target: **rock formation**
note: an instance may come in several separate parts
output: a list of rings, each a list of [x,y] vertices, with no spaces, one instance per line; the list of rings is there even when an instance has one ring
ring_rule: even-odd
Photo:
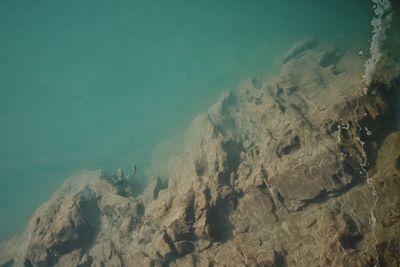
[[[155,176],[149,180],[148,187],[136,197],[120,194],[102,171],[82,171],[69,178],[50,200],[37,210],[24,233],[2,244],[0,251],[0,266],[172,266],[264,266],[376,266],[398,266],[400,237],[400,201],[397,197],[400,191],[400,134],[395,132],[395,94],[400,85],[397,64],[381,66],[382,78],[371,85],[367,95],[359,94],[365,57],[358,55],[356,48],[341,52],[330,44],[313,47],[315,40],[309,40],[286,55],[281,74],[266,80],[250,79],[242,82],[237,90],[223,94],[210,110],[196,118],[188,132],[183,149],[179,156],[169,160],[164,177]]]

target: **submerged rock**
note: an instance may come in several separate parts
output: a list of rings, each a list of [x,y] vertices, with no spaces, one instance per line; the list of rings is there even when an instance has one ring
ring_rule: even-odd
[[[252,79],[243,82],[236,91],[225,93],[209,111],[196,118],[184,141],[183,150],[179,156],[167,162],[162,179],[155,175],[144,190],[133,195],[122,194],[99,172],[82,171],[67,180],[51,199],[37,210],[24,234],[0,245],[0,266],[285,266],[373,266],[378,262],[383,266],[394,266],[398,261],[398,234],[400,207],[396,197],[400,190],[397,178],[400,174],[399,134],[386,125],[393,124],[394,92],[398,83],[382,80],[364,96],[358,96],[359,79],[363,74],[363,60],[353,51],[339,51],[331,47],[317,46],[313,38],[306,38],[295,45],[285,56],[285,64],[280,74],[268,80]]]
[[[283,59],[283,63],[287,63],[289,61],[294,58],[302,52],[308,49],[310,49],[314,47],[316,43],[316,39],[313,37],[307,37],[305,38],[300,40],[293,45],[285,54]]]

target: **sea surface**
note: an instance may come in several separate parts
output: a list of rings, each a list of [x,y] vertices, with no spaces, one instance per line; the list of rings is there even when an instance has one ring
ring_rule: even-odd
[[[5,239],[23,230],[35,209],[48,198],[67,177],[79,169],[103,169],[110,172],[135,162],[138,167],[138,176],[145,177],[149,173],[154,149],[162,141],[177,136],[186,129],[197,113],[205,111],[218,97],[222,91],[235,88],[240,80],[251,76],[268,75],[280,70],[283,53],[296,41],[306,36],[313,36],[320,42],[332,42],[345,49],[356,44],[363,44],[368,48],[372,29],[370,25],[373,14],[373,3],[367,0],[342,0],[332,1],[310,0],[252,0],[248,1],[230,0],[213,1],[171,0],[134,0],[130,1],[80,0],[59,1],[49,0],[24,1],[20,0],[0,0],[0,240]]]

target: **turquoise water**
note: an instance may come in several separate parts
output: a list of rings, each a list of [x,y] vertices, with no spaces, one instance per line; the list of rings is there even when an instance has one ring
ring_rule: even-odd
[[[106,1],[102,0],[72,1],[39,0],[35,1],[1,0],[0,6],[0,239],[4,239],[24,229],[27,221],[38,205],[46,200],[68,175],[81,168],[113,170],[134,161],[138,166],[140,176],[150,167],[152,149],[162,140],[175,136],[184,130],[198,113],[206,110],[223,90],[234,88],[241,79],[279,69],[282,53],[301,37],[312,35],[323,41],[334,42],[347,46],[356,43],[367,43],[371,29],[372,3],[364,0],[344,1],[296,0],[284,1],[273,0],[265,1],[178,1]]]

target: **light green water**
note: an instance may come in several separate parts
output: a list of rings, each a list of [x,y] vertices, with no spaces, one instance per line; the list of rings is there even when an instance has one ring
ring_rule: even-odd
[[[32,1],[12,0],[0,0],[0,239],[4,239],[24,229],[26,222],[38,205],[46,200],[68,175],[81,168],[112,170],[133,161],[138,165],[140,175],[149,167],[152,148],[159,142],[183,131],[196,114],[205,110],[223,90],[234,88],[241,79],[277,69],[283,52],[300,38],[311,35],[322,41],[332,41],[345,46],[369,41],[371,28],[372,4],[367,0],[336,1],[306,0],[196,1],[173,0],[169,1],[109,1],[101,0],[65,1],[43,0]]]

